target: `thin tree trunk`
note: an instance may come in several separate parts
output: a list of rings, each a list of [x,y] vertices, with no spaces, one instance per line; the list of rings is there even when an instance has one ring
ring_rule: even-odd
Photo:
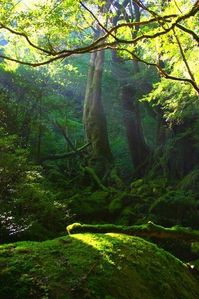
[[[39,101],[39,105],[38,120],[38,128],[37,143],[37,161],[40,161],[41,155],[41,151],[42,135],[42,115],[41,102],[41,98]]]

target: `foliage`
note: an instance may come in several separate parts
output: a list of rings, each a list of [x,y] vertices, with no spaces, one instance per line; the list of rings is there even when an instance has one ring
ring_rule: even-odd
[[[86,189],[82,190],[81,193],[77,193],[68,199],[68,203],[69,207],[73,212],[75,215],[75,219],[86,222],[88,221],[91,222],[105,221],[109,219],[108,202],[110,202],[111,192],[110,193],[106,191],[93,191],[88,188]]]
[[[176,123],[181,123],[184,119],[189,118],[193,118],[197,117],[198,111],[198,100],[197,96],[194,92],[189,85],[184,84],[180,83],[174,83],[163,78],[161,81],[155,84],[153,89],[151,93],[147,94],[143,99],[149,102],[155,107],[161,107],[164,113],[164,117],[169,126]]]
[[[123,192],[119,191],[120,192],[114,194],[112,199],[109,205],[109,211],[114,220],[117,224],[130,225],[141,223],[145,223],[150,220],[152,220],[149,210],[151,205],[155,199],[160,197],[161,195],[165,193],[168,187],[166,179],[162,178],[162,179],[151,180],[143,179],[135,180],[131,185],[131,190],[124,190]]]
[[[5,241],[9,239],[17,239],[21,238],[36,239],[45,239],[58,233],[63,228],[68,217],[68,210],[66,205],[57,201],[57,195],[48,190],[44,179],[41,174],[41,169],[28,161],[28,152],[20,147],[17,136],[7,134],[2,128],[0,134],[0,201],[1,205],[0,220],[0,229],[1,241]]]
[[[154,201],[150,208],[150,213],[155,216],[155,218],[160,224],[165,225],[172,225],[176,224],[177,225],[190,226],[194,228],[198,228],[198,222],[199,212],[198,205],[199,203],[197,199],[193,198],[190,192],[186,191],[176,190],[168,191],[168,192]]]

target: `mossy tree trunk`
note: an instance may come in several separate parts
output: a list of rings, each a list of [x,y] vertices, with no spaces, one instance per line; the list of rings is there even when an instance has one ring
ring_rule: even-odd
[[[142,176],[145,172],[145,168],[149,157],[150,151],[145,141],[141,121],[138,101],[134,99],[134,88],[130,85],[124,85],[121,92],[124,118],[124,120],[130,153],[137,175]]]
[[[197,135],[194,134],[194,130],[197,130],[197,115],[196,118],[190,119],[185,118],[181,124],[173,125],[172,130],[173,145],[170,153],[168,161],[169,175],[175,178],[182,178],[194,169],[199,162],[199,157],[198,146],[197,144],[198,140]]]
[[[99,51],[91,54],[89,70],[85,99],[84,104],[84,113],[83,117],[86,135],[88,141],[91,145],[91,149],[90,158],[89,162],[90,166],[94,168],[98,174],[105,174],[112,164],[113,160],[108,139],[108,135],[107,128],[106,119],[103,107],[102,98],[102,81],[103,71],[104,55],[104,51]]]
[[[126,64],[124,60],[118,56],[116,52],[112,52],[113,67],[113,71],[118,81],[120,86],[120,90],[121,100],[123,110],[124,124],[125,125],[128,144],[130,154],[135,170],[135,174],[138,176],[144,176],[146,169],[146,165],[149,157],[150,151],[145,141],[141,120],[140,110],[139,103],[136,98],[136,87],[133,82],[133,74],[135,75],[140,72],[140,68],[137,61],[133,61],[133,63],[131,66]],[[133,3],[131,15],[131,19],[137,22],[141,21],[140,20],[140,11],[139,6],[135,3]],[[124,12],[124,8],[120,7],[117,11],[117,15],[112,22],[116,25],[120,18],[122,13],[128,22],[129,20],[128,10]],[[132,37],[135,38],[139,29],[139,26],[136,26],[135,30],[132,34]],[[128,7],[129,1],[126,1],[125,5]]]
[[[142,176],[145,174],[147,162],[148,162],[150,154],[150,150],[145,141],[141,120],[140,109],[139,103],[136,98],[136,87],[133,86],[133,71],[131,67],[127,66],[123,60],[114,52],[112,56],[113,60],[113,71],[119,83],[120,89],[121,104],[122,106],[124,123],[126,130],[126,134],[128,143],[129,151],[135,170],[135,174],[138,176]],[[139,65],[134,68],[139,72]]]
[[[151,168],[151,175],[162,175],[171,179],[180,179],[188,174],[198,166],[199,162],[198,138],[196,133],[197,131],[198,121],[197,123],[198,116],[194,116],[191,118],[182,118],[180,122],[173,123],[172,125],[166,122],[164,118],[163,111],[162,114],[160,106],[157,112],[157,124],[158,128],[157,133],[157,139],[156,144],[157,148],[152,159],[153,164]]]
[[[91,53],[89,69],[87,83],[84,105],[83,119],[87,141],[91,145],[91,149],[89,159],[89,167],[93,168],[97,175],[102,177],[106,177],[109,172],[111,168],[113,163],[113,159],[109,143],[108,136],[106,117],[104,111],[102,100],[102,85],[103,73],[104,59],[105,51],[98,51]],[[109,11],[112,1],[112,0],[106,0],[99,8],[99,15],[101,12],[103,16],[105,14]],[[94,29],[96,38],[104,34],[104,29],[98,24]],[[106,23],[108,20],[108,15],[107,17]]]

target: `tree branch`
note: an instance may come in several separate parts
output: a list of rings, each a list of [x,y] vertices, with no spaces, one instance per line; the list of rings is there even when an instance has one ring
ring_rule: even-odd
[[[55,55],[57,54],[53,51],[50,51],[40,47],[34,44],[26,34],[21,32],[16,31],[8,27],[1,23],[0,24],[0,29],[4,29],[15,35],[17,35],[25,38],[29,45],[34,48],[40,51],[49,55]]]
[[[68,144],[75,153],[76,151],[76,149],[72,142],[68,136],[66,131],[66,127],[61,125],[61,124],[58,123],[58,121],[55,121],[54,124],[59,130]]]
[[[28,62],[15,58],[9,57],[5,55],[0,54],[0,58],[22,64],[22,65],[26,65],[30,66],[37,67],[48,64],[57,60],[66,58],[73,55],[78,54],[90,53],[90,52],[98,50],[102,50],[114,45],[117,45],[118,43],[129,44],[136,43],[140,40],[150,38],[148,39],[155,38],[164,34],[171,30],[173,27],[172,25],[170,28],[165,31],[163,31],[156,33],[152,35],[143,35],[129,41],[123,40],[121,40],[109,43],[101,43],[108,38],[109,34],[109,33],[99,38],[95,41],[89,45],[81,48],[77,48],[72,50],[64,50],[56,53],[56,57],[54,57],[48,60],[40,62]],[[146,20],[145,22],[137,22],[125,24],[129,27],[135,26],[142,23],[146,24]],[[112,32],[118,28],[124,26],[123,23],[119,25],[114,27],[109,31]]]
[[[138,56],[134,53],[128,50],[129,49],[121,48],[116,49],[120,51],[125,51],[130,54],[132,55],[133,59],[134,59],[143,63],[150,66],[156,67],[161,76],[167,79],[170,79],[176,81],[186,82],[192,85],[193,87],[197,92],[199,95],[199,88],[196,83],[195,80],[190,79],[186,78],[182,78],[170,75],[158,64],[154,63],[151,63],[144,60]]]
[[[67,152],[69,153],[60,154],[50,155],[41,159],[41,163],[42,162],[49,160],[58,160],[71,157],[77,155],[81,154],[81,152],[87,148],[90,144],[91,143],[88,143],[84,145],[79,148],[78,147],[75,151]]]
[[[178,36],[175,31],[175,29],[173,29],[174,35],[176,39],[181,55],[184,63],[186,67],[190,77],[195,84],[196,84],[196,82],[193,74],[192,73],[186,58],[182,46],[180,42],[180,40]]]
[[[115,39],[117,40],[117,37],[116,37],[109,31],[108,30],[99,20],[95,15],[84,3],[80,1],[81,6],[90,13],[97,22],[98,24],[104,31],[105,32],[110,35]]]
[[[199,36],[193,31],[185,27],[180,24],[177,23],[176,26],[177,27],[183,31],[191,35],[192,35],[193,39],[194,38],[197,42],[199,46]]]
[[[70,55],[63,54],[55,57],[48,60],[47,60],[40,62],[29,62],[15,58],[9,57],[5,55],[0,54],[0,58],[10,61],[18,63],[22,65],[32,66],[33,67],[37,67],[45,65],[60,59],[67,58],[65,57],[69,56],[73,54],[72,52]]]

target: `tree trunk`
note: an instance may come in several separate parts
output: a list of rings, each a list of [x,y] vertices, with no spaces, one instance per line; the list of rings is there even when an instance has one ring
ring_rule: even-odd
[[[115,51],[112,52],[113,70],[120,85],[120,91],[122,103],[124,119],[130,155],[134,166],[136,171],[135,174],[138,176],[144,176],[146,168],[146,163],[150,153],[149,149],[145,141],[141,122],[141,118],[139,108],[139,104],[137,100],[135,95],[136,91],[133,85],[133,79],[132,75],[140,72],[140,68],[137,61],[133,61],[132,70],[128,67],[123,59],[119,57]],[[133,3],[133,9],[131,13],[132,14],[131,18],[138,22],[140,21],[140,11],[139,6],[135,3]],[[116,25],[119,20],[120,16],[123,12],[124,9],[122,5],[117,11],[117,16],[113,20],[113,25]],[[135,30],[132,34],[132,37],[135,38],[139,29],[139,25],[136,25]],[[125,16],[127,23],[128,21],[128,14],[126,11]],[[128,5],[130,1],[126,1],[124,5]]]
[[[129,148],[131,157],[138,176],[144,175],[147,161],[150,152],[148,147],[145,142],[144,137],[143,131],[141,123],[141,119],[138,102],[134,98],[134,88],[130,85],[124,85],[122,88],[122,100],[124,117],[124,121],[126,129]]]
[[[105,174],[112,164],[113,160],[109,144],[108,137],[106,119],[104,112],[102,101],[102,81],[103,69],[104,55],[104,51],[100,51],[91,54],[89,72],[88,76],[86,92],[84,106],[84,113],[83,117],[86,135],[87,137],[88,143],[90,143],[92,149],[90,159],[90,166],[94,168],[98,174]]]
[[[173,145],[169,157],[168,161],[169,173],[170,176],[176,178],[182,178],[193,170],[199,162],[199,158],[197,146],[197,141],[194,137],[194,129],[190,130],[192,128],[197,127],[197,122],[196,124],[197,119],[186,119],[185,117],[183,123],[174,125],[172,129],[173,134],[172,139],[173,137]]]
[[[113,71],[119,83],[120,87],[120,93],[123,111],[124,123],[126,129],[129,151],[133,164],[135,168],[135,172],[136,176],[143,176],[145,173],[147,161],[149,157],[150,151],[145,141],[141,121],[141,117],[140,113],[139,104],[135,96],[136,90],[133,85],[132,69],[128,67],[123,59],[117,56],[117,53],[113,52],[112,54],[113,66]],[[138,65],[135,69],[139,71]]]

